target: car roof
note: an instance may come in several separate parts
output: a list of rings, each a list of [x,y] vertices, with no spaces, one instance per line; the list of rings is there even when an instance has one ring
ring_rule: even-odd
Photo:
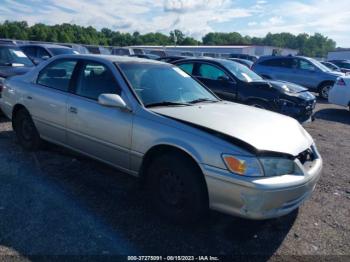
[[[109,55],[93,54],[73,54],[71,55],[61,55],[55,56],[55,59],[62,58],[69,58],[67,59],[73,58],[71,59],[78,58],[85,59],[102,60],[109,61],[115,63],[146,63],[151,64],[149,63],[156,64],[164,65],[168,65],[170,64],[159,61],[148,59],[143,58],[139,58],[135,56],[132,57],[128,56]]]
[[[32,43],[30,44],[22,44],[18,45],[21,47],[30,46],[38,46],[46,48],[58,48],[69,49],[71,48],[66,46],[54,44],[48,44],[36,43]]]

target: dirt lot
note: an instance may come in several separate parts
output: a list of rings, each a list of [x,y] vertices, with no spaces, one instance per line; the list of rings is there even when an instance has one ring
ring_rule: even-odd
[[[50,145],[44,150],[34,153],[25,152],[17,144],[10,124],[5,118],[0,119],[0,254],[14,254],[24,258],[33,255],[108,255],[121,254],[158,255],[162,254],[183,255],[244,255],[248,254],[263,255],[262,259],[304,260],[305,258],[337,260],[350,260],[350,113],[338,107],[320,103],[317,106],[316,121],[305,125],[306,129],[312,134],[324,159],[324,171],[312,198],[292,214],[278,219],[257,222],[239,219],[213,212],[199,225],[188,227],[170,225],[160,219],[149,210],[143,194],[139,189],[137,180],[104,165],[61,148]],[[299,255],[322,255],[319,257]],[[284,255],[298,255],[294,257]]]

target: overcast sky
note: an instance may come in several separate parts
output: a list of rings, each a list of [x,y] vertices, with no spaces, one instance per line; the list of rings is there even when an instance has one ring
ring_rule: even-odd
[[[0,20],[26,20],[31,25],[39,22],[47,24],[73,23],[85,26],[90,25],[98,29],[105,27],[115,30],[131,32],[137,31],[141,33],[154,32],[160,32],[168,34],[172,29],[178,29],[198,39],[210,31],[227,32],[237,31],[244,35],[257,36],[263,36],[270,32],[289,32],[295,34],[303,32],[312,34],[318,32],[326,35],[335,40],[339,46],[350,47],[350,0],[298,0],[294,1],[278,0],[87,0],[83,1],[73,0],[0,0]]]

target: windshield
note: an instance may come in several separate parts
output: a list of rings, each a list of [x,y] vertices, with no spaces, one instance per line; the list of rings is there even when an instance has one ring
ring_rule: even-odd
[[[19,49],[15,47],[0,46],[0,66],[11,66],[15,64],[27,66],[33,66],[33,64],[29,58]]]
[[[332,72],[332,70],[318,61],[314,59],[311,59],[310,57],[310,61],[317,67],[322,71],[325,72]]]
[[[54,55],[70,54],[75,54],[75,53],[72,49],[68,48],[49,48],[49,49],[53,54]]]
[[[236,62],[231,61],[227,60],[223,60],[222,63],[227,69],[228,70],[239,79],[242,81],[247,82],[259,81],[263,80],[261,77],[251,70],[245,66]]]
[[[185,104],[197,101],[218,101],[218,99],[210,92],[187,74],[177,67],[168,65],[147,63],[124,63],[119,65],[132,86],[132,87],[144,104],[146,106],[153,104],[168,102],[172,103]]]

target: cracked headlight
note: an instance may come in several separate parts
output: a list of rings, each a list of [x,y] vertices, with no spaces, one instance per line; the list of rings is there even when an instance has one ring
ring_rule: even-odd
[[[292,160],[283,158],[276,158],[270,157],[272,158],[263,157],[265,158],[259,158],[260,161],[264,171],[265,176],[271,177],[274,176],[279,176],[288,174],[295,175],[302,175],[303,173],[299,166]]]

